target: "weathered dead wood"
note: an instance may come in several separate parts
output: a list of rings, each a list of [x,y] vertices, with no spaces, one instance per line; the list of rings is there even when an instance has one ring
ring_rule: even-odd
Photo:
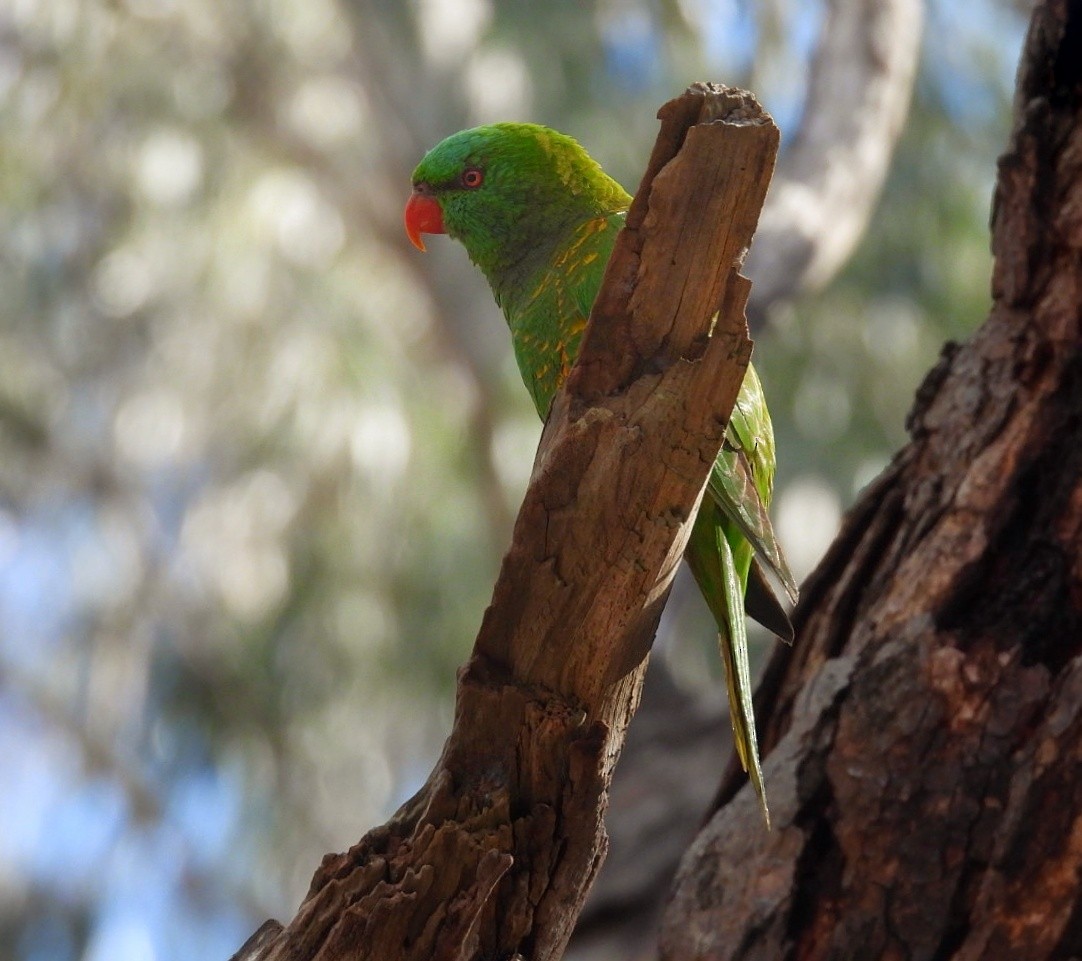
[[[285,927],[264,926],[236,958],[299,961],[559,957],[607,845],[602,822],[608,784],[641,688],[646,655],[711,464],[716,455],[751,352],[743,313],[749,285],[738,273],[768,186],[778,142],[777,129],[749,94],[699,84],[662,108],[659,140],[612,257],[579,359],[549,416],[522,509],[471,659],[460,674],[455,727],[426,786],[389,823],[370,832],[348,853],[326,857],[297,916]]]
[[[665,918],[661,954],[666,959],[834,958],[1065,961],[1082,955],[1082,322],[1082,5],[1048,0],[1036,7],[1020,71],[1013,142],[1000,163],[993,222],[993,309],[983,326],[965,346],[949,345],[919,392],[910,423],[911,441],[851,512],[836,543],[805,586],[795,620],[798,642],[790,658],[775,658],[757,695],[776,831],[756,833],[753,797],[731,776],[723,789],[720,808],[685,856]]]

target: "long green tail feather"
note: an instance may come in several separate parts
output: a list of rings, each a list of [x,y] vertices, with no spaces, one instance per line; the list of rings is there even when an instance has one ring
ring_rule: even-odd
[[[765,821],[769,827],[770,820],[757,744],[744,613],[744,590],[753,554],[751,546],[734,531],[738,538],[737,557],[727,537],[718,510],[707,505],[696,518],[685,556],[717,623],[719,648],[724,661],[730,714],[736,751],[756,791]]]
[[[719,623],[719,646],[725,663],[730,713],[735,745],[742,764],[755,788],[768,829],[770,820],[758,750],[753,706],[745,620],[743,609],[743,588],[731,547],[720,528],[715,530],[718,555],[721,565],[726,611],[724,628]]]

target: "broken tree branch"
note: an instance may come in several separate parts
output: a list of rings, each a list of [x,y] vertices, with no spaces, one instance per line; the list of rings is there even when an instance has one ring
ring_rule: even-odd
[[[639,696],[646,656],[709,471],[716,456],[752,351],[743,314],[749,285],[738,273],[770,181],[779,131],[748,93],[698,84],[660,110],[662,126],[651,162],[612,255],[577,364],[553,404],[513,536],[471,658],[460,674],[455,726],[428,784],[385,825],[372,831],[347,853],[325,858],[297,915],[287,926],[265,925],[235,957],[244,961],[460,959],[523,956],[538,960],[559,958],[606,847],[602,818],[611,774]]]

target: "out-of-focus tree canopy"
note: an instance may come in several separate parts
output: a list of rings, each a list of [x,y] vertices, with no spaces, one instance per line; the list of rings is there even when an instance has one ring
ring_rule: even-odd
[[[226,958],[266,915],[291,916],[322,853],[345,848],[419,787],[449,727],[454,677],[479,623],[541,430],[519,380],[499,313],[461,248],[436,238],[424,258],[408,245],[400,224],[412,166],[428,146],[462,126],[498,119],[533,119],[575,134],[626,186],[635,187],[656,129],[655,108],[697,78],[750,85],[786,131],[799,123],[807,62],[822,10],[785,2],[494,2],[490,0],[254,0],[224,4],[203,0],[8,0],[0,15],[0,955],[23,961]],[[988,309],[987,212],[1023,23],[1017,9],[991,0],[965,6],[932,2],[912,114],[871,228],[849,266],[827,290],[773,312],[755,352],[775,417],[780,459],[775,517],[795,567],[807,572],[831,537],[843,508],[899,445],[911,395],[947,337],[964,337]],[[709,621],[690,594],[677,592],[658,647],[685,679],[716,672]]]

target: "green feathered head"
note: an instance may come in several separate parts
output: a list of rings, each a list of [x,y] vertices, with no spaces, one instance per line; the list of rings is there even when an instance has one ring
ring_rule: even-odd
[[[430,150],[412,173],[413,193],[406,207],[406,229],[414,243],[423,249],[422,233],[446,233],[463,243],[470,256],[494,283],[507,280],[507,274],[535,259],[544,259],[568,231],[587,219],[626,208],[630,198],[600,167],[574,139],[542,126],[523,123],[503,123],[464,130],[449,137]]]

